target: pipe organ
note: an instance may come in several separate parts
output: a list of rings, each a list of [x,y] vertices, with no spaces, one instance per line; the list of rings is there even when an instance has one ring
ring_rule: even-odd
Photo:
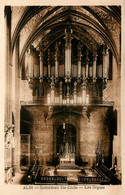
[[[88,104],[92,103],[92,91],[96,91],[99,89],[98,85],[101,85],[100,90],[103,90],[103,85],[106,87],[107,80],[109,79],[109,71],[110,65],[109,48],[105,45],[102,46],[101,55],[98,51],[98,49],[92,53],[89,49],[83,45],[79,40],[73,45],[74,38],[72,38],[72,30],[70,24],[65,31],[65,36],[63,40],[62,39],[63,45],[60,40],[55,43],[53,47],[50,47],[45,51],[43,45],[39,51],[37,51],[32,44],[25,55],[26,59],[26,63],[28,60],[28,76],[29,84],[30,88],[34,91],[42,85],[47,88],[46,92],[47,94],[46,103],[51,104]],[[75,47],[76,55],[74,55],[72,51],[73,47]],[[61,68],[63,65],[64,64],[64,76]],[[60,59],[65,59],[65,62],[59,62],[62,60]],[[72,62],[72,58],[75,59],[75,62]],[[101,58],[102,63],[97,59]],[[98,94],[102,94],[102,92],[98,92]],[[62,50],[66,52],[61,53]],[[100,102],[101,97],[99,97]],[[64,47],[63,49],[60,47]]]

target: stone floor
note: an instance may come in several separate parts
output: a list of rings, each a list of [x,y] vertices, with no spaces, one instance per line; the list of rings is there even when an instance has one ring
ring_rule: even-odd
[[[88,167],[84,168],[86,167],[79,167],[79,168],[75,166],[74,165],[74,169],[71,165],[71,167],[64,166],[59,169],[57,169],[56,173],[54,172],[55,168],[53,167],[52,167],[47,166],[43,168],[50,171],[48,171],[48,172],[50,176],[55,176],[53,175],[62,176],[67,176],[68,183],[77,183],[78,181],[78,176],[89,177],[94,177],[98,176],[97,173],[98,172],[95,172],[92,168]],[[25,172],[18,172],[20,173],[16,173],[14,177],[13,177],[11,182],[9,183],[12,184],[21,184],[23,180],[24,177],[25,179]]]
[[[89,177],[94,177],[98,176],[96,172],[91,168],[87,168],[79,167],[82,169],[78,170],[71,170],[65,169],[67,170],[63,169],[61,170],[57,170],[57,175],[62,176],[67,176],[67,178],[68,182],[77,183],[78,181],[78,176]],[[84,171],[81,171],[82,170]]]

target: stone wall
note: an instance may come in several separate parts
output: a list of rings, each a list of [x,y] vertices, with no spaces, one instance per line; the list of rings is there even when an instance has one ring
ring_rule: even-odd
[[[104,163],[108,166],[111,166],[112,150],[112,130],[110,129],[109,128],[107,124],[112,122],[111,121],[110,118],[107,118],[107,113],[109,112],[109,108],[107,107],[91,107],[90,110],[90,116],[88,121],[82,120],[81,118],[80,125],[80,155],[83,161],[87,161],[91,166],[96,163],[96,153],[97,147],[100,147],[102,152],[103,158]],[[112,114],[112,110],[110,107],[110,111]],[[111,123],[110,127],[112,125]]]
[[[47,160],[48,161],[52,161],[53,153],[53,131],[51,119],[46,122],[46,115],[48,111],[48,107],[42,106],[28,106],[26,107],[25,108],[25,112],[22,113],[29,113],[29,119],[31,119],[31,120],[27,122],[30,122],[30,126],[29,127],[28,132],[30,135],[30,162],[33,163],[35,159],[35,150],[36,148],[36,152],[40,161],[40,164],[45,164]],[[27,132],[22,129],[21,130],[22,134],[27,133]],[[23,121],[25,119],[24,115],[23,117]],[[24,124],[23,127],[25,126]]]
[[[52,161],[54,156],[56,159],[56,132],[59,126],[63,124],[64,122],[70,124],[74,126],[76,130],[76,156],[77,160],[80,157],[83,161],[87,161],[91,167],[96,161],[96,150],[99,143],[102,151],[104,161],[107,166],[111,167],[112,149],[112,133],[111,126],[110,113],[112,114],[112,107],[90,107],[88,110],[89,114],[88,119],[81,115],[74,112],[70,113],[66,113],[62,112],[53,114],[49,119],[48,115],[49,107],[45,106],[23,106],[23,116],[21,121],[27,120],[26,116],[27,116],[29,112],[29,118],[30,126],[25,129],[25,125],[21,125],[21,133],[29,133],[31,138],[30,155],[31,164],[35,158],[35,147],[37,155],[40,160],[40,164],[46,164],[46,161]],[[61,106],[60,109],[61,112]]]

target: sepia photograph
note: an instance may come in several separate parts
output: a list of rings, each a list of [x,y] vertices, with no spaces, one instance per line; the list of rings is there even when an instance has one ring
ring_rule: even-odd
[[[39,185],[46,189],[53,186],[70,186],[75,189],[79,186],[95,186],[122,185],[122,170],[121,139],[121,5],[67,5],[23,6],[5,5],[4,9],[5,55],[5,87],[4,110],[4,183],[10,185],[20,185],[29,186]]]

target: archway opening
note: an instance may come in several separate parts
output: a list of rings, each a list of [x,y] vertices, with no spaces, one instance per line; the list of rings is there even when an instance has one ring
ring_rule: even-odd
[[[58,127],[57,132],[57,142],[56,147],[57,155],[58,155],[60,159],[60,163],[75,163],[76,144],[76,130],[74,126],[68,123],[63,123],[62,125]]]

